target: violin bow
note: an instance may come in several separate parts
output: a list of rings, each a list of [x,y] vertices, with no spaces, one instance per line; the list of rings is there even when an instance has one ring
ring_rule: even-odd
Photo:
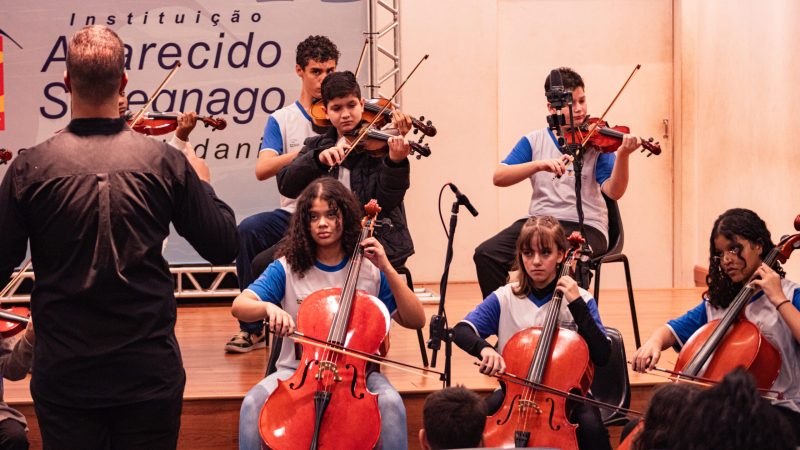
[[[354,75],[357,79],[358,76],[364,60],[367,48],[369,41],[368,39],[365,39],[356,69]]]
[[[148,102],[138,111],[129,124],[130,128],[133,128],[144,115],[148,108],[149,108],[161,91],[174,75],[177,70],[181,65],[180,61],[177,61],[171,70],[155,91],[149,98]]]
[[[684,382],[693,384],[704,387],[712,387],[720,383],[718,381],[703,377],[691,375],[684,373],[654,366],[652,369],[647,370],[647,374],[654,376],[667,379],[673,382]],[[769,389],[757,388],[759,392],[763,393],[762,397],[771,400],[783,398],[783,392]],[[632,361],[627,361],[628,365],[632,365]]]
[[[298,342],[302,343],[356,358],[393,368],[403,371],[424,376],[430,378],[427,373],[438,375],[440,380],[444,380],[444,373],[432,369],[420,367],[382,357],[378,355],[371,354],[348,348],[329,342],[311,337],[296,331],[286,337],[290,338]]]
[[[342,162],[361,141],[366,136],[367,132],[383,114],[404,86],[414,73],[429,56],[426,53],[396,89],[386,103],[375,115],[372,121],[365,127],[362,130],[356,138],[350,145],[350,149],[345,152],[342,158]],[[329,170],[330,173],[336,166],[334,165]]]
[[[616,412],[620,412],[640,417],[645,415],[638,411],[618,406],[614,406],[594,399],[564,391],[539,383],[528,380],[509,373],[502,374],[488,375],[489,376],[504,381],[530,388],[532,388],[573,400],[592,405]],[[480,363],[474,361],[473,365],[480,366]]]
[[[637,64],[623,85],[617,93],[601,116],[597,121],[603,121],[604,118],[626,87],[629,82],[637,71],[641,68],[641,64]],[[596,126],[585,136],[580,146],[584,146],[599,128]]]
[[[32,260],[31,258],[28,258],[23,265],[19,271],[10,281],[0,292],[0,298],[5,297],[10,289],[14,285],[23,277],[25,272],[31,264]]]

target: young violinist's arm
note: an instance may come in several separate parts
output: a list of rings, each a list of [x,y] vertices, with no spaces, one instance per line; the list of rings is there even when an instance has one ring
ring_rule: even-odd
[[[769,300],[777,309],[777,311],[785,322],[791,331],[795,341],[800,342],[800,311],[795,304],[794,299],[788,299],[783,291],[781,284],[780,277],[772,268],[763,263],[755,272],[761,279],[756,278],[751,284],[762,289]]]
[[[291,163],[300,153],[296,151],[286,154],[278,154],[270,149],[262,149],[258,156],[255,173],[258,180],[261,181],[267,180],[273,177],[284,167]]]
[[[601,188],[602,192],[614,200],[618,200],[623,196],[626,191],[629,179],[629,158],[631,153],[639,147],[640,141],[638,137],[629,135],[624,135],[623,142],[616,152],[616,160],[610,178],[603,183]]]
[[[675,345],[677,341],[670,328],[663,324],[657,329],[639,349],[637,349],[631,359],[633,369],[639,372],[643,372],[653,369],[659,360],[662,351],[670,347]]]
[[[364,257],[374,264],[384,275],[395,300],[397,307],[394,318],[397,323],[404,327],[414,329],[419,329],[423,327],[425,323],[425,318],[424,311],[420,302],[416,295],[408,286],[405,279],[392,267],[386,255],[383,247],[377,239],[373,237],[369,237],[360,243],[364,253]]]
[[[563,155],[559,158],[548,160],[538,160],[534,161],[532,158],[533,152],[530,142],[527,137],[523,137],[515,146],[504,160],[496,168],[493,177],[494,186],[505,187],[513,185],[528,178],[535,173],[541,171],[547,171],[559,176],[564,174],[566,170],[566,164],[573,159],[569,156]]]

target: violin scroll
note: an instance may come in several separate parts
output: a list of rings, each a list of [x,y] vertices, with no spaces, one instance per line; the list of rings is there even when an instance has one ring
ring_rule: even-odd
[[[6,164],[11,160],[13,156],[12,152],[4,148],[0,148],[0,165],[5,164]]]

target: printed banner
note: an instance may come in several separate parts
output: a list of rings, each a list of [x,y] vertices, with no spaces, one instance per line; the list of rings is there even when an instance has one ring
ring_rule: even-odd
[[[295,50],[298,43],[310,35],[326,35],[337,45],[342,55],[338,68],[354,70],[362,48],[367,20],[366,0],[232,0],[224,2],[205,0],[174,0],[165,7],[163,1],[150,0],[124,1],[91,0],[73,1],[45,0],[36,2],[5,2],[0,8],[0,42],[5,44],[5,51],[0,46],[0,148],[7,148],[16,157],[20,150],[47,139],[69,122],[69,99],[63,81],[68,38],[86,24],[105,24],[117,32],[125,44],[130,109],[135,112],[147,102],[148,98],[176,62],[180,61],[182,66],[154,103],[152,109],[159,111],[195,111],[199,114],[224,117],[228,124],[226,129],[212,132],[199,123],[189,138],[198,156],[205,158],[211,170],[212,183],[218,195],[233,207],[239,221],[252,214],[279,207],[278,194],[274,180],[259,182],[255,177],[255,162],[268,115],[299,98],[300,81],[295,72]],[[169,238],[165,255],[172,265],[203,261],[174,231]],[[0,165],[0,177],[4,175],[8,165]]]

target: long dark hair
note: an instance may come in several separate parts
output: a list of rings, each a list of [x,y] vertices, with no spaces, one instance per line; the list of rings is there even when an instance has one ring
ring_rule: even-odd
[[[285,256],[293,271],[302,275],[313,266],[317,255],[317,246],[311,234],[310,227],[310,210],[315,199],[327,201],[330,208],[341,212],[342,220],[342,235],[341,244],[345,252],[352,251],[357,244],[360,232],[361,209],[352,192],[334,178],[324,176],[313,181],[305,188],[297,199],[296,210],[291,219],[286,237],[282,239],[276,252],[276,257]]]
[[[673,428],[675,423],[680,416],[687,413],[687,405],[691,403],[699,392],[699,388],[693,384],[683,383],[669,383],[662,386],[654,393],[644,417],[644,428],[634,439],[632,449],[640,450],[666,448],[671,434],[675,432]]]
[[[728,210],[718,217],[714,223],[709,241],[709,270],[706,279],[708,290],[703,293],[703,297],[714,306],[720,308],[727,308],[744,285],[744,281],[735,283],[723,272],[721,265],[721,257],[716,250],[715,241],[718,236],[722,236],[732,241],[738,236],[745,239],[755,245],[761,245],[762,249],[760,256],[762,261],[774,246],[771,235],[764,221],[754,212],[747,209],[737,208]],[[782,277],[786,275],[776,261],[774,269]],[[735,256],[741,259],[741,255]]]
[[[516,245],[516,250],[515,265],[518,272],[517,276],[518,286],[513,289],[513,293],[518,296],[526,296],[532,292],[534,288],[533,280],[525,269],[522,253],[534,250],[531,245],[533,240],[539,249],[549,249],[552,251],[556,251],[560,250],[566,253],[567,247],[567,242],[565,232],[558,220],[550,216],[536,216],[528,219],[523,226],[518,237]],[[559,270],[558,265],[555,270]]]
[[[761,449],[795,449],[793,430],[788,422],[777,409],[759,395],[754,378],[740,367],[725,376],[721,382],[710,389],[699,392],[693,401],[686,403],[683,414],[679,415],[674,424],[667,448],[685,450],[718,449],[740,450]]]

